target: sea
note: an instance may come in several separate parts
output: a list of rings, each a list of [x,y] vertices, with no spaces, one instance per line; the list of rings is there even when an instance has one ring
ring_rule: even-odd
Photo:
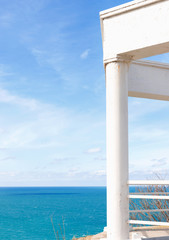
[[[0,190],[0,240],[62,240],[64,239],[69,240],[75,237],[80,237],[97,233],[102,232],[106,224],[106,187],[2,187]]]
[[[83,237],[87,235],[93,235],[103,231],[103,230],[106,225],[106,187],[0,187],[0,240],[70,240],[74,238]],[[162,213],[151,213],[152,217],[148,214],[134,213],[130,213],[130,219],[145,220],[149,220],[150,217],[157,221],[168,221],[169,215]],[[130,210],[147,208],[158,209],[159,207],[159,203],[155,204],[155,201],[151,200],[142,202],[142,199],[135,199],[129,202],[129,208]],[[134,193],[141,191],[143,192],[147,192],[147,187],[138,188],[133,186],[129,188],[129,192]],[[169,201],[161,200],[160,205],[162,209],[169,208]],[[156,191],[152,187],[151,191]],[[167,187],[165,191],[169,192]]]

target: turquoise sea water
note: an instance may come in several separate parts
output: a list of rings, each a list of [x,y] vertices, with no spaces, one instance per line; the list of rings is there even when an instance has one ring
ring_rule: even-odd
[[[72,239],[73,236],[79,236],[91,234],[95,234],[102,231],[106,224],[106,187],[27,187],[25,188],[19,187],[17,188],[0,188],[0,240],[52,240],[56,239],[52,228],[51,217],[53,217],[53,221],[56,231],[60,230],[59,223],[62,227],[63,217],[64,221],[66,240]]]

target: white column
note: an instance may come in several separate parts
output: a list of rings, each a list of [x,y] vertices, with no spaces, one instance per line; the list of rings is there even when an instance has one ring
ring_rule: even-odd
[[[117,59],[113,62],[107,63],[106,66],[106,108],[107,114],[106,113],[107,134],[107,240],[124,240],[129,239],[129,228],[128,224],[129,212],[128,189],[127,180],[128,182],[128,63]]]

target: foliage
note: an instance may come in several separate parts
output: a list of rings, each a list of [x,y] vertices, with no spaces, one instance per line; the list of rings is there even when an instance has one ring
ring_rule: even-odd
[[[51,221],[55,237],[56,240],[65,240],[65,229],[64,220],[62,217],[62,225],[60,224],[58,224],[58,230],[55,230],[55,227],[53,221],[53,215],[51,218]]]
[[[130,213],[130,219],[134,220],[138,220],[155,221],[169,222],[169,200],[153,199],[154,200],[146,199],[130,199],[130,210],[143,210],[143,212],[139,211],[141,212]],[[154,186],[150,185],[150,186],[139,187],[138,186],[136,190],[137,194],[148,195],[152,195],[165,196],[169,194],[169,188],[166,186],[162,185],[158,185]],[[152,211],[148,212],[150,211],[148,210],[154,210]]]

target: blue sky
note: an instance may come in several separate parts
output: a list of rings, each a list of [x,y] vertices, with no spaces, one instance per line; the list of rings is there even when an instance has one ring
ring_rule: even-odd
[[[0,117],[0,186],[104,186],[106,182],[106,142],[105,131],[106,127],[105,120],[105,78],[102,59],[102,47],[99,12],[108,8],[127,2],[128,1],[90,0],[74,0],[70,1],[60,0],[0,0],[1,5],[0,14],[0,105],[1,112]],[[169,129],[168,125],[169,119],[169,102],[155,101],[133,98],[129,98],[129,135],[130,179],[145,179],[150,177],[153,172],[159,172],[166,175],[169,168]],[[151,59],[165,62],[169,62],[169,55],[165,54]]]

